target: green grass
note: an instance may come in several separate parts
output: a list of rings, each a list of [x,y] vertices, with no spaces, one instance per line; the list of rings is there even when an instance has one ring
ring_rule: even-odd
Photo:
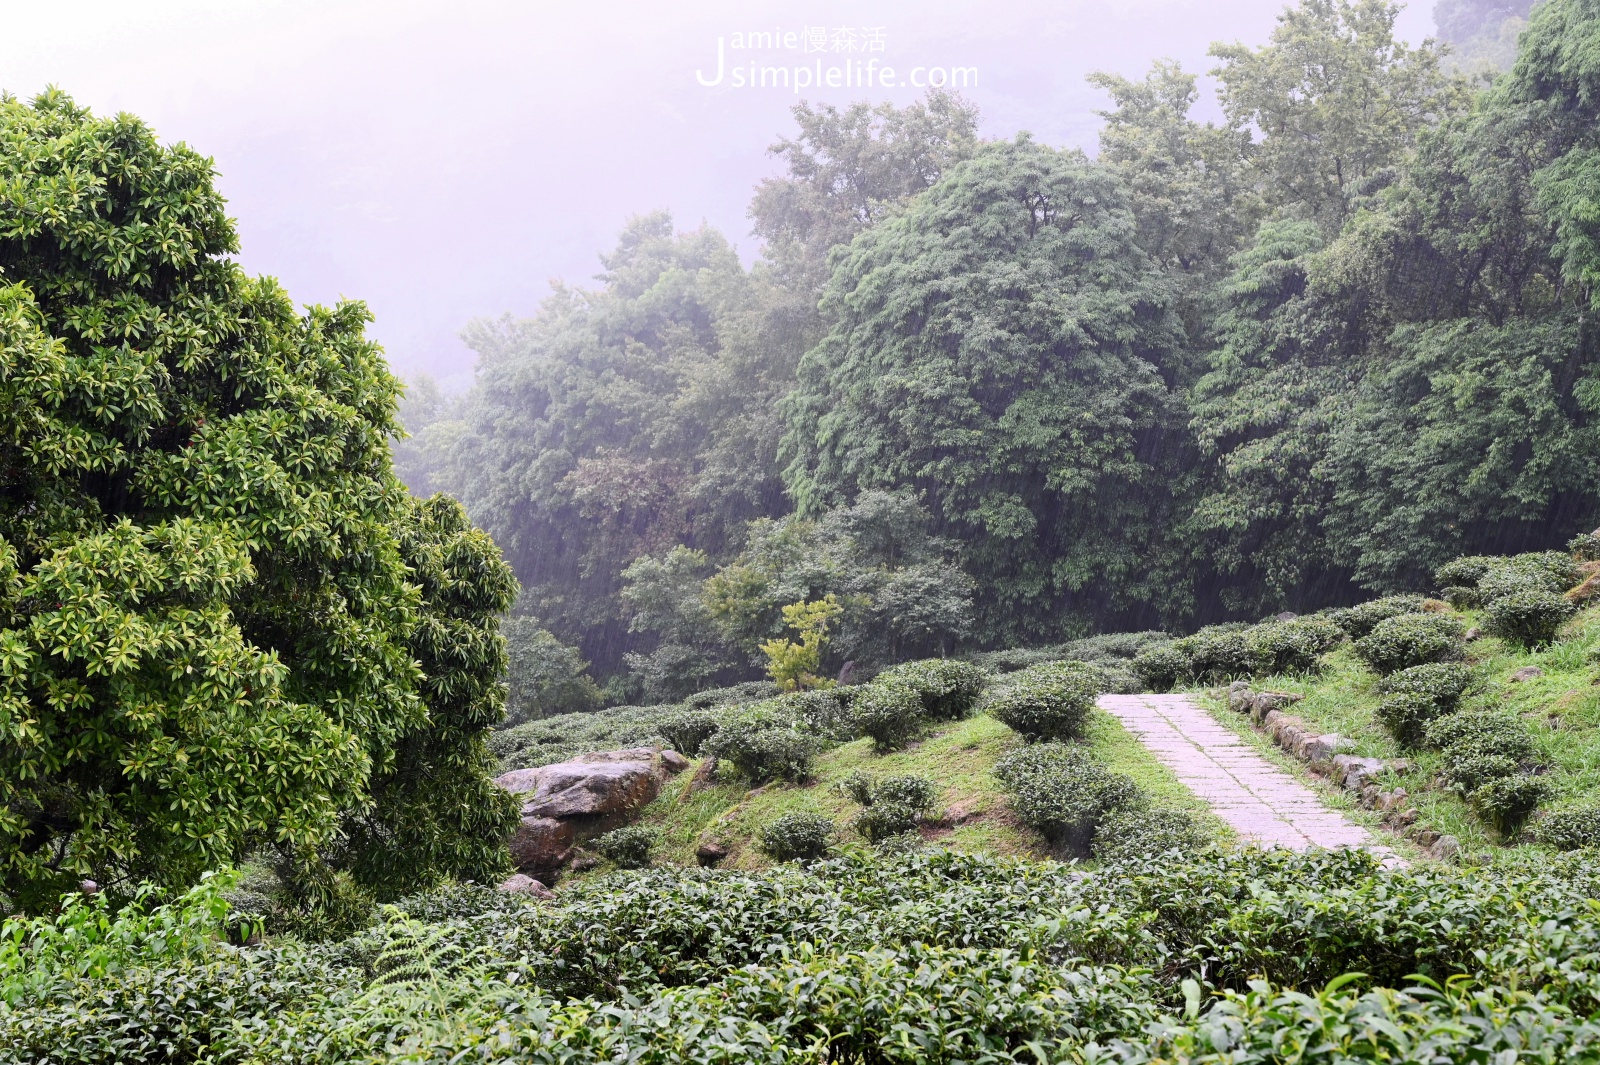
[[[823,813],[839,825],[841,841],[856,839],[847,822],[860,808],[834,786],[858,769],[873,775],[917,774],[931,779],[940,787],[933,823],[924,830],[924,836],[954,850],[1000,855],[1045,856],[1048,851],[1039,835],[1016,820],[992,772],[998,759],[1022,745],[1014,732],[982,713],[962,721],[942,724],[903,751],[875,755],[870,739],[853,741],[824,752],[815,762],[812,778],[802,785],[772,784],[749,791],[741,782],[729,780],[691,792],[693,769],[677,776],[642,813],[639,822],[661,831],[656,863],[693,865],[699,844],[715,841],[729,850],[723,868],[754,869],[771,864],[755,845],[763,827],[781,815],[796,812]],[[1231,838],[1227,828],[1112,716],[1095,711],[1085,742],[1109,767],[1132,777],[1157,803],[1191,809],[1220,840]]]
[[[1485,681],[1482,690],[1463,700],[1463,709],[1502,709],[1516,713],[1527,723],[1546,765],[1553,794],[1540,808],[1545,811],[1600,802],[1600,608],[1590,608],[1572,620],[1556,643],[1540,650],[1525,650],[1486,636],[1468,646],[1468,659],[1478,666]],[[1476,819],[1459,796],[1435,783],[1440,757],[1436,751],[1403,751],[1372,717],[1380,698],[1375,689],[1379,678],[1362,664],[1347,645],[1326,656],[1324,670],[1318,675],[1257,678],[1255,688],[1295,692],[1306,697],[1289,710],[1323,732],[1335,732],[1353,742],[1353,753],[1366,757],[1409,759],[1414,767],[1395,781],[1407,791],[1421,816],[1418,824],[1458,838],[1466,854],[1493,858],[1535,846],[1523,840],[1509,844]],[[1219,692],[1201,693],[1214,715],[1305,779],[1320,780],[1303,765],[1279,751],[1242,716],[1227,710]],[[1363,823],[1376,827],[1379,819],[1340,790],[1324,784],[1322,796]],[[1544,676],[1513,683],[1511,674],[1530,666],[1544,670]],[[1466,613],[1469,625],[1477,620],[1471,611]]]

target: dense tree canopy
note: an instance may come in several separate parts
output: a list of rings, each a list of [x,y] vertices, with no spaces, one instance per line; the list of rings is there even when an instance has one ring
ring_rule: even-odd
[[[483,731],[499,714],[502,659],[494,617],[508,605],[515,583],[490,544],[451,503],[410,501],[388,465],[397,386],[363,329],[367,314],[358,303],[297,312],[273,281],[248,277],[226,257],[237,245],[207,160],[181,145],[164,149],[135,118],[97,119],[54,91],[29,104],[0,99],[0,665],[0,890],[22,906],[48,901],[84,876],[114,888],[142,879],[181,884],[256,847],[277,847],[307,883],[339,881],[355,891],[391,895],[448,874],[491,875],[501,867],[508,804],[484,793]]]
[[[1135,224],[1116,179],[1084,158],[1020,139],[986,147],[900,214],[858,237],[838,263],[823,305],[836,325],[802,362],[796,389],[788,399],[787,482],[801,508],[815,510],[847,501],[864,489],[910,487],[926,494],[943,533],[959,538],[972,565],[986,575],[979,619],[988,638],[1048,634],[1129,608],[1151,592],[1141,583],[1157,517],[1145,504],[1152,485],[1170,472],[1159,468],[1175,409],[1161,372],[1179,343],[1165,279],[1134,243]]]
[[[530,591],[518,609],[605,675],[634,674],[611,693],[667,695],[707,681],[749,676],[756,647],[782,630],[781,607],[845,589],[786,562],[741,628],[707,591],[763,558],[820,558],[817,529],[881,494],[925,507],[929,534],[972,582],[971,619],[916,650],[1060,638],[1093,629],[1191,624],[1350,601],[1371,591],[1417,588],[1450,555],[1550,547],[1600,520],[1594,303],[1600,278],[1600,90],[1590,69],[1600,17],[1596,0],[1440,3],[1441,36],[1472,49],[1525,27],[1515,67],[1489,83],[1481,57],[1395,38],[1396,7],[1381,0],[1300,0],[1285,10],[1265,45],[1213,47],[1220,123],[1196,121],[1197,78],[1163,60],[1142,79],[1093,74],[1109,98],[1097,159],[1017,138],[980,142],[971,106],[939,92],[910,108],[798,106],[796,132],[773,147],[788,172],[758,185],[750,209],[763,256],[749,272],[714,232],[676,234],[661,214],[631,225],[595,293],[561,290],[533,323],[507,323],[472,334],[485,358],[476,390],[412,452],[504,542]],[[930,585],[918,603],[954,619],[961,596],[940,604]],[[913,653],[908,644],[862,650],[864,659]],[[420,420],[440,409],[419,395]]]

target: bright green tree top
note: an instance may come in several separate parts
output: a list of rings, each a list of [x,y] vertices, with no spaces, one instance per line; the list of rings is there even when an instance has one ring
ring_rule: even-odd
[[[367,807],[375,785],[395,793],[408,744],[450,728],[479,732],[500,706],[496,670],[504,666],[492,618],[509,600],[514,584],[490,543],[410,501],[389,470],[397,384],[363,329],[368,314],[359,303],[298,313],[273,281],[248,277],[225,256],[238,248],[208,161],[181,144],[166,149],[132,116],[99,119],[52,91],[30,104],[0,99],[0,889],[24,905],[45,905],[56,890],[86,875],[113,887],[142,877],[180,884],[256,845],[274,845],[309,861],[364,866],[348,817],[400,817],[414,799],[392,794],[383,809]],[[464,721],[454,722],[466,685],[443,691],[425,652],[492,680]],[[417,869],[378,875],[368,861],[367,885],[379,892],[417,879]],[[443,594],[418,566],[438,547],[435,570],[453,582]],[[434,798],[448,800],[451,782],[432,782]],[[483,777],[483,759],[464,776]]]

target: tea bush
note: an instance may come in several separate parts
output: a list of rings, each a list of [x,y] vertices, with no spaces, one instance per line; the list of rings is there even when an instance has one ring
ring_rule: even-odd
[[[912,775],[889,776],[875,780],[857,771],[841,783],[839,788],[865,807],[851,822],[857,831],[870,842],[879,843],[893,836],[913,831],[924,815],[933,807],[938,795],[937,786],[928,778]]]
[[[1580,534],[1568,543],[1567,547],[1572,557],[1580,562],[1600,561],[1600,529],[1594,532]]]
[[[1187,854],[1202,848],[1210,841],[1192,814],[1180,809],[1134,806],[1109,811],[1100,819],[1091,850],[1093,857],[1103,863],[1120,862],[1172,853]]]
[[[1260,670],[1271,674],[1310,673],[1319,670],[1321,656],[1347,639],[1344,630],[1329,618],[1312,616],[1280,622],[1269,622],[1254,626],[1245,633],[1246,643]]]
[[[1169,691],[1175,687],[1251,678],[1258,675],[1313,672],[1319,668],[1321,656],[1345,640],[1344,631],[1327,617],[1314,616],[1281,621],[1273,620],[1253,626],[1213,626],[1188,637],[1146,648],[1128,666],[1148,691]]]
[[[660,835],[656,829],[641,825],[628,825],[611,831],[598,837],[590,845],[603,856],[625,869],[643,868],[650,864],[652,852]]]
[[[1593,1060],[1600,1039],[1590,1018],[1600,1009],[1598,879],[1590,856],[1555,856],[1517,867],[1460,869],[1429,864],[1388,871],[1365,852],[1214,851],[1125,857],[1092,873],[1055,863],[989,858],[925,848],[897,855],[863,852],[755,873],[679,868],[614,874],[565,887],[551,904],[492,891],[452,888],[385,907],[374,926],[336,943],[232,946],[216,898],[140,903],[111,914],[99,900],[70,901],[62,919],[11,920],[0,934],[0,1047],[19,1062],[271,1062],[275,1065],[343,1065],[350,1062],[719,1062],[1186,1061],[1271,1062]]]
[[[1325,611],[1321,614],[1340,627],[1351,640],[1359,640],[1369,635],[1382,623],[1391,619],[1422,612],[1423,596],[1409,594],[1385,597],[1347,608],[1338,608]]]
[[[873,683],[902,684],[916,692],[921,699],[923,714],[932,720],[958,720],[966,717],[976,704],[988,679],[988,672],[970,663],[946,659],[930,659],[897,666],[880,674]]]
[[[1489,601],[1483,612],[1485,630],[1511,643],[1531,648],[1543,646],[1555,640],[1561,628],[1576,612],[1576,606],[1561,595],[1545,589],[1533,588],[1502,595]]]
[[[775,861],[783,862],[799,860],[808,861],[825,857],[832,848],[837,830],[832,820],[820,814],[797,812],[780,816],[763,828],[760,837],[760,850]]]
[[[1073,739],[1082,737],[1102,686],[1102,676],[1092,667],[1078,663],[1057,663],[1033,667],[1014,675],[1007,684],[997,689],[986,702],[986,711],[994,718],[1019,733],[1028,741]]]
[[[1180,685],[1190,683],[1190,661],[1188,655],[1173,644],[1146,649],[1133,659],[1131,668],[1146,690],[1154,692],[1167,692]]]
[[[683,705],[690,710],[707,710],[718,707],[747,705],[772,699],[780,694],[779,686],[769,681],[750,681],[726,687],[703,690],[685,699]]]
[[[1065,852],[1087,857],[1103,819],[1113,811],[1143,805],[1144,796],[1132,779],[1104,768],[1079,748],[1058,743],[1039,743],[999,760],[994,775],[1012,795],[1012,806],[1019,818]]]
[[[1203,683],[1217,683],[1265,672],[1270,668],[1270,661],[1262,655],[1251,639],[1251,630],[1243,627],[1213,626],[1174,642],[1173,647],[1188,658],[1187,681]]]
[[[853,710],[854,699],[863,689],[852,686],[841,686],[827,689],[816,689],[780,695],[775,701],[783,717],[796,728],[830,741],[843,742],[855,739],[859,733]]]
[[[489,750],[498,759],[500,772],[553,764],[584,753],[637,746],[664,739],[660,731],[661,724],[680,715],[683,708],[676,703],[653,706],[621,706],[599,711],[554,716],[491,732],[488,739]]]
[[[1404,747],[1416,748],[1424,745],[1426,727],[1440,717],[1455,712],[1462,697],[1475,682],[1476,675],[1472,667],[1461,663],[1431,663],[1403,669],[1382,679],[1376,687],[1382,699],[1374,714],[1375,719]]]
[[[724,723],[703,745],[702,752],[705,757],[728,761],[739,774],[753,783],[761,784],[774,780],[798,782],[808,778],[815,757],[822,745],[818,738],[776,721],[771,715],[757,712]]]
[[[1353,647],[1357,656],[1381,675],[1393,673],[1418,665],[1442,662],[1460,658],[1464,651],[1464,625],[1454,616],[1429,613],[1405,613],[1378,622],[1367,635],[1355,641]]]
[[[672,749],[690,757],[700,754],[703,746],[721,727],[721,719],[717,713],[703,709],[685,708],[660,719],[655,729]]]
[[[1533,836],[1537,841],[1562,851],[1600,847],[1600,805],[1590,805],[1554,812],[1543,816],[1533,827]]]
[[[1549,791],[1546,782],[1526,771],[1526,763],[1534,757],[1536,749],[1525,725],[1513,716],[1496,712],[1475,711],[1456,713],[1437,720],[1426,729],[1426,739],[1443,750],[1442,772],[1446,780],[1465,797],[1474,813],[1506,837],[1514,835]]]
[[[1469,793],[1468,802],[1474,813],[1508,840],[1515,835],[1549,793],[1549,786],[1541,777],[1515,772],[1486,779]]]
[[[922,699],[916,690],[904,683],[876,680],[862,688],[851,708],[856,731],[873,740],[875,750],[882,753],[902,748],[919,734],[924,724]]]

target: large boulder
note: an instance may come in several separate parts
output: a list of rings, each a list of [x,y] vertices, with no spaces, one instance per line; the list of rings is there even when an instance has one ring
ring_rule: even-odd
[[[654,748],[635,748],[581,755],[568,761],[540,767],[512,771],[495,779],[498,784],[523,800],[523,816],[555,818],[587,817],[629,812],[646,804],[655,798],[669,771]]]
[[[521,820],[508,843],[517,868],[548,882],[567,861],[575,845],[627,822],[635,812],[657,797],[666,779],[688,767],[689,761],[675,752],[643,747],[581,755],[561,763],[509,772],[496,778],[496,783],[521,799]]]

